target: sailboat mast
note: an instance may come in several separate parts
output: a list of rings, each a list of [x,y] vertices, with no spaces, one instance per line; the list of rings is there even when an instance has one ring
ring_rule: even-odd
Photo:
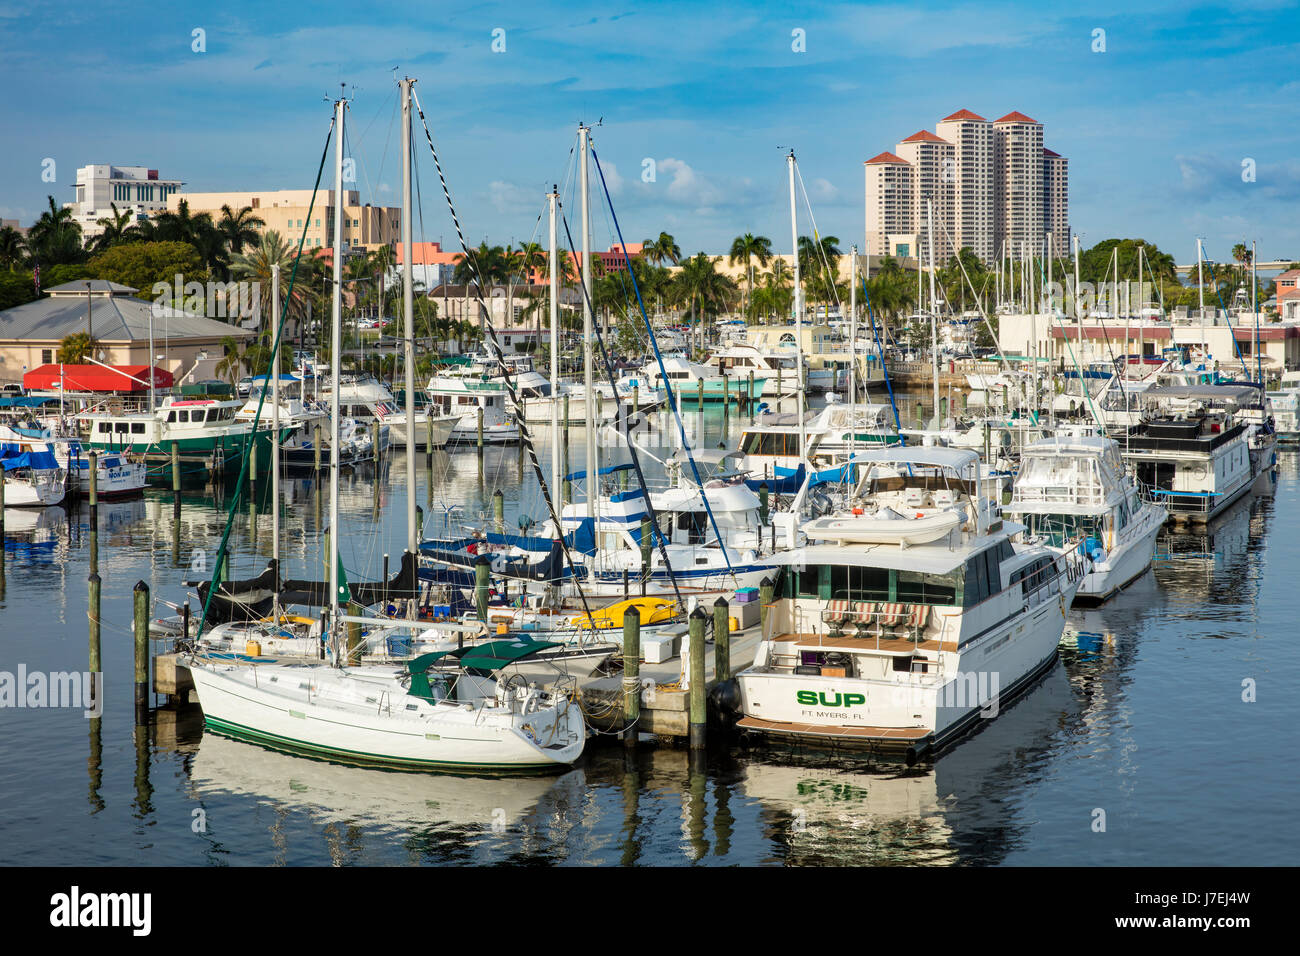
[[[795,156],[792,148],[787,159],[789,183],[789,191],[794,277],[794,307],[797,374],[797,393],[798,397],[797,412],[799,423],[799,459],[801,464],[806,458],[806,427],[803,408],[803,384],[804,378],[802,328],[802,293],[798,243],[795,186]]]
[[[1208,371],[1209,348],[1206,339],[1204,308],[1204,293],[1202,259],[1202,241],[1198,236],[1197,243],[1198,296],[1200,323],[1203,353],[1203,364]]]
[[[559,346],[559,332],[558,325],[559,311],[558,294],[559,290],[557,224],[558,186],[554,185],[548,197],[549,215],[549,255],[548,264],[550,295],[550,366],[551,388],[551,430],[552,489],[562,488],[560,429],[559,419],[560,403]]]
[[[408,77],[401,80],[402,126],[401,137],[403,190],[402,239],[405,267],[402,278],[403,292],[405,391],[407,513],[407,543],[408,559],[413,565],[418,551],[418,534],[416,504],[417,481],[416,474],[415,367],[413,273],[413,205],[411,155],[411,89],[414,81]],[[408,603],[408,617],[414,618],[416,609],[414,601]]]
[[[272,558],[278,567],[280,552],[280,390],[280,356],[278,346],[273,352],[268,372],[272,377],[272,496]],[[280,268],[278,263],[271,266],[271,326],[276,337],[274,341],[279,344],[280,306]],[[273,596],[273,620],[278,624],[279,597],[277,586]]]
[[[594,317],[592,310],[591,230],[588,194],[589,163],[588,158],[590,129],[583,124],[579,128],[581,152],[580,166],[582,234],[582,281],[585,291],[583,298],[584,328],[584,354],[585,422],[587,510],[589,518],[595,521],[597,505],[597,458],[594,431],[594,421],[597,405],[594,393],[593,362]]]
[[[330,442],[329,551],[328,558],[330,591],[329,616],[334,639],[337,661],[341,661],[339,622],[339,539],[338,516],[339,460],[340,439],[339,432],[339,384],[342,341],[341,328],[342,314],[341,286],[342,282],[343,230],[343,184],[345,101],[342,97],[335,103],[336,140],[334,204],[334,223],[331,349]]]
[[[1073,241],[1074,261],[1074,303],[1078,335],[1078,346],[1079,354],[1075,361],[1080,368],[1080,376],[1079,380],[1081,399],[1084,394],[1084,384],[1081,370],[1083,351],[1083,329],[1080,293],[1079,238],[1077,234],[1072,237]]]
[[[937,327],[938,313],[935,280],[935,271],[933,235],[933,213],[932,200],[927,200],[927,235],[929,270],[929,283],[931,314],[931,346],[933,393],[933,414],[937,422],[939,414],[939,382],[937,338]]]
[[[1256,358],[1257,372],[1257,378],[1262,388],[1264,382],[1262,371],[1262,358],[1260,354],[1260,345],[1257,300],[1256,255],[1256,243],[1253,239],[1252,243],[1251,264],[1252,294],[1252,312],[1254,328],[1254,341],[1253,346]]]
[[[857,248],[856,244],[851,247],[850,260],[850,316],[849,320],[850,340],[850,363],[848,373],[848,391],[850,407],[850,425],[856,426],[856,363],[857,359],[856,344],[856,314]],[[854,452],[855,427],[850,427],[849,451],[851,460]]]

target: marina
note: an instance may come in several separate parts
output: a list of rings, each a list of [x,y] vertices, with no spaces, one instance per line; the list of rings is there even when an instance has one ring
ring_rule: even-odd
[[[1290,206],[1297,169],[1259,116],[1286,113],[1285,64],[1261,77],[1246,48],[1286,55],[1286,17],[1268,10],[1112,11],[1093,20],[1012,1],[985,7],[519,9],[315,8],[310,23],[244,3],[190,27],[86,7],[62,18],[5,12],[8,160],[0,234],[0,864],[17,872],[13,925],[189,942],[203,901],[237,903],[211,940],[365,936],[446,875],[456,899],[501,889],[497,866],[529,876],[521,910],[552,918],[587,878],[597,893],[618,885],[634,930],[687,904],[717,908],[783,878],[832,913],[941,892],[936,942],[1011,919],[1025,933],[1264,927],[1253,874],[1300,860],[1292,806],[1300,520],[1300,267]],[[724,867],[730,888],[693,893],[686,871]],[[721,918],[705,930],[732,943],[759,922]],[[506,939],[462,905],[461,929]]]

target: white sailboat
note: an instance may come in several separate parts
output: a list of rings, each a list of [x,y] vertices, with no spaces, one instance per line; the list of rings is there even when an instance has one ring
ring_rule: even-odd
[[[347,585],[340,577],[339,546],[338,388],[341,327],[342,203],[336,209],[334,260],[331,424],[329,574],[329,631],[331,663],[281,663],[209,658],[196,653],[187,659],[209,729],[275,747],[345,761],[389,768],[470,772],[536,772],[566,767],[580,756],[587,737],[581,711],[572,699],[577,684],[562,681],[548,692],[516,674],[505,680],[500,672],[554,645],[548,642],[500,640],[463,649],[423,655],[403,665],[351,666],[343,642],[344,625],[356,620],[340,613],[340,597],[346,597]],[[401,82],[403,114],[403,183],[406,261],[410,263],[410,79]],[[347,101],[341,98],[335,104],[335,185],[341,194]],[[407,376],[411,375],[409,286],[407,294]],[[414,481],[407,492],[413,509]]]

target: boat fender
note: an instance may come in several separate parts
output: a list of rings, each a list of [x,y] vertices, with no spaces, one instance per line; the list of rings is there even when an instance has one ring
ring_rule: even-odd
[[[740,717],[741,699],[738,683],[734,678],[726,681],[718,682],[710,689],[708,698],[714,709],[725,718],[732,719]]]

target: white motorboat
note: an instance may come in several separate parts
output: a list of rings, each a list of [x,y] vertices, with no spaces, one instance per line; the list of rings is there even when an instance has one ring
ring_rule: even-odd
[[[1072,551],[1064,555],[1041,545],[1012,543],[1022,527],[1003,520],[994,504],[979,494],[979,461],[976,453],[955,448],[876,448],[859,454],[862,477],[837,506],[836,515],[854,518],[886,508],[917,521],[964,512],[965,518],[942,537],[909,545],[845,543],[834,532],[827,537],[814,522],[804,527],[810,544],[773,557],[782,570],[754,664],[716,692],[720,703],[739,714],[738,728],[754,735],[820,745],[902,753],[909,762],[946,746],[1028,688],[1055,662],[1066,614],[1082,572],[1081,558]]]
[[[1045,544],[1060,552],[1079,548],[1089,563],[1075,598],[1080,602],[1101,603],[1147,571],[1151,565],[1158,533],[1169,515],[1161,505],[1143,499],[1137,482],[1126,471],[1116,440],[1104,437],[1063,435],[1026,446],[1006,512],[1026,528],[1021,539]]]

